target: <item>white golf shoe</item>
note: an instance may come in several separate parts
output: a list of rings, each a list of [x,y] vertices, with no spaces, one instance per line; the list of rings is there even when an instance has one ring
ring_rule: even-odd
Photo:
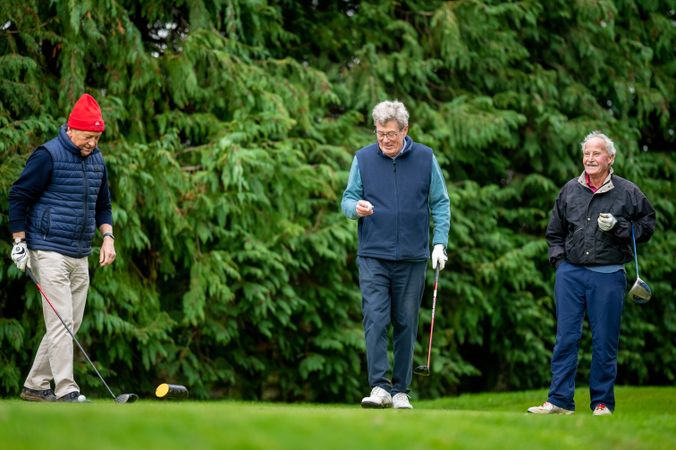
[[[595,408],[592,415],[596,416],[611,415],[613,414],[611,410],[603,403],[599,403]]]
[[[391,394],[380,387],[376,386],[372,390],[369,396],[362,399],[361,404],[362,408],[387,408],[392,407],[392,398]]]
[[[565,409],[557,406],[547,401],[540,406],[535,406],[528,408],[528,413],[539,414],[554,414],[569,415],[574,414],[574,411]]]
[[[396,393],[392,399],[394,409],[413,409],[413,408],[406,393]]]

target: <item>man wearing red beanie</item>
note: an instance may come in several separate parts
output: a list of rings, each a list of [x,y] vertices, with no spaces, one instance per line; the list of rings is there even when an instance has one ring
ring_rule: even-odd
[[[95,99],[86,93],[76,102],[65,126],[60,127],[58,136],[38,147],[30,156],[22,173],[12,186],[9,195],[9,209],[10,229],[14,243],[11,256],[20,271],[30,268],[45,294],[71,331],[76,334],[82,321],[89,284],[88,257],[92,251],[91,246],[97,227],[103,239],[99,255],[99,265],[110,265],[115,259],[112,213],[107,171],[98,143],[105,127],[100,108]],[[58,317],[47,304],[43,302],[43,313],[46,329],[20,396],[23,400],[79,402],[86,401],[74,379],[73,368],[73,341]]]

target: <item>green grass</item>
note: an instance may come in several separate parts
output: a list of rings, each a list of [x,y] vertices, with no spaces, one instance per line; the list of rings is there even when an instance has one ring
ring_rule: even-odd
[[[618,387],[616,391],[618,409],[613,417],[593,417],[588,407],[588,390],[582,387],[576,392],[577,413],[572,416],[533,416],[525,413],[526,408],[546,400],[546,391],[467,395],[430,401],[414,401],[414,411],[364,410],[357,405],[279,404],[226,401],[210,402],[166,402],[143,400],[134,404],[118,405],[111,399],[99,399],[89,404],[41,404],[10,400],[0,401],[0,447],[10,450],[31,449],[88,449],[99,450],[128,448],[151,449],[342,449],[426,449],[449,448],[486,449],[540,449],[554,450],[570,448],[635,449],[676,449],[676,388]]]

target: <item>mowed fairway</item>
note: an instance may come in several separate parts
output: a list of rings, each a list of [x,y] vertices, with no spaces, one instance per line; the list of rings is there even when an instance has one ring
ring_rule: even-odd
[[[572,416],[533,416],[525,413],[527,407],[546,400],[546,391],[467,395],[430,401],[414,401],[414,410],[363,410],[358,405],[278,404],[224,401],[202,402],[170,402],[143,400],[133,404],[119,405],[108,399],[99,399],[89,404],[37,404],[14,400],[0,401],[0,448],[5,449],[113,449],[128,448],[151,449],[376,449],[426,449],[449,448],[486,449],[516,448],[533,449],[593,448],[616,449],[676,449],[676,388],[647,388],[617,387],[618,409],[613,417],[592,417],[588,407],[588,389],[579,388],[576,395],[577,413]]]

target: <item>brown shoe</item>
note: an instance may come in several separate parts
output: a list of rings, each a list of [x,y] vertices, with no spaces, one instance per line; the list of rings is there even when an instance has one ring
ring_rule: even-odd
[[[52,389],[40,390],[36,390],[25,387],[23,387],[19,397],[26,401],[43,402],[52,402],[56,401],[56,397]]]
[[[90,403],[90,401],[86,399],[86,396],[82,395],[78,391],[74,391],[56,399],[57,402],[61,402],[82,403]]]

